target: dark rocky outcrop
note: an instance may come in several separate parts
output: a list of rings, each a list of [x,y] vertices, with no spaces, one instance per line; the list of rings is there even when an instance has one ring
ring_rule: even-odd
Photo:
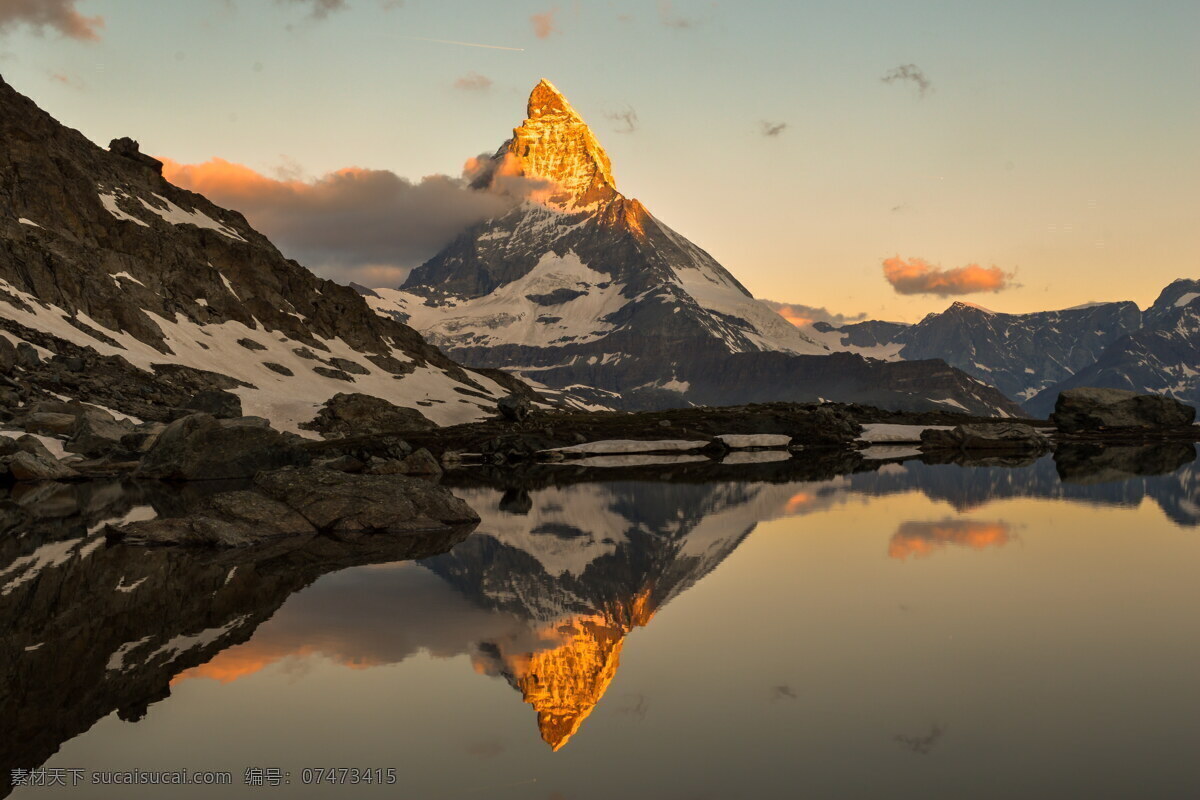
[[[192,516],[160,519],[131,523],[111,531],[111,537],[131,545],[168,545],[230,547],[247,547],[286,537],[312,537],[318,532],[302,515],[285,505],[252,491],[235,491],[216,495],[210,499],[206,508]]]
[[[60,463],[51,457],[36,454],[23,450],[0,459],[0,465],[11,475],[12,479],[19,482],[64,480],[78,477],[78,473],[71,468]]]
[[[140,152],[140,144],[136,141],[129,137],[122,137],[111,141],[109,147],[110,152],[128,159],[152,170],[161,176],[163,168],[163,162]]]
[[[479,517],[465,502],[453,496],[449,491],[428,482],[397,475],[354,475],[317,468],[306,468],[263,473],[254,481],[255,490],[299,512],[319,530],[340,535],[379,532],[417,532],[478,523]]]
[[[66,451],[80,454],[88,458],[100,458],[121,447],[122,438],[137,431],[136,425],[128,420],[118,420],[109,412],[94,408],[85,408],[76,416],[70,437],[65,446]]]
[[[242,406],[240,397],[232,392],[220,389],[209,389],[195,394],[181,406],[181,410],[190,413],[206,413],[218,418],[226,419],[237,418],[243,416]]]
[[[302,428],[320,433],[324,438],[336,438],[351,435],[365,435],[413,431],[428,431],[434,429],[435,425],[416,409],[402,408],[380,398],[358,393],[339,393],[328,400],[313,421],[301,424]]]
[[[512,395],[503,398],[497,403],[497,408],[502,417],[508,420],[516,422],[524,421],[529,415],[533,409],[533,405],[528,398],[516,395]]]
[[[929,429],[921,432],[921,445],[924,450],[945,450],[965,452],[984,451],[1016,451],[1040,453],[1050,449],[1050,440],[1031,426],[1019,423],[992,423],[959,425],[950,430]]]
[[[171,423],[159,435],[142,460],[135,473],[142,477],[170,480],[201,480],[249,478],[261,471],[304,463],[308,458],[295,440],[271,428],[266,420],[255,418],[219,420],[209,414],[194,414]]]
[[[1187,428],[1195,421],[1196,412],[1194,408],[1172,398],[1160,395],[1149,395],[1121,389],[1090,387],[1065,390],[1059,395],[1051,420],[1063,433],[1079,433],[1109,430],[1155,430]]]

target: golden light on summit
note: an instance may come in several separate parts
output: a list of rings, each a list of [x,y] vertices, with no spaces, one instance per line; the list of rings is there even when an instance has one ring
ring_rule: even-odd
[[[625,638],[633,628],[646,625],[653,616],[651,588],[647,587],[630,600],[628,606],[600,614],[575,616],[555,623],[542,632],[548,638],[560,638],[561,644],[531,653],[503,654],[504,668],[524,699],[537,713],[537,724],[542,738],[555,751],[561,750],[578,730],[602,698],[616,675]]]

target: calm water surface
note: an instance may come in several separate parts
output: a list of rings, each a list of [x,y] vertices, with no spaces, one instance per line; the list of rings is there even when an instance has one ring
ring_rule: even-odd
[[[790,480],[775,473],[744,481],[633,480],[576,482],[542,475],[527,488],[455,487],[485,518],[475,533],[441,556],[399,563],[389,552],[223,556],[197,566],[194,556],[113,548],[65,534],[67,521],[147,513],[126,488],[83,499],[38,499],[44,540],[7,542],[0,608],[9,630],[0,664],[6,673],[4,768],[229,770],[233,787],[17,787],[12,797],[79,797],[727,798],[1200,797],[1200,628],[1194,619],[1200,595],[1200,472],[1192,462],[1148,477],[1105,466],[1060,478],[1051,458],[1021,467],[931,466],[912,461],[825,480]],[[395,786],[304,786],[306,767],[396,768]],[[291,782],[283,787],[244,787],[246,768],[279,769]]]

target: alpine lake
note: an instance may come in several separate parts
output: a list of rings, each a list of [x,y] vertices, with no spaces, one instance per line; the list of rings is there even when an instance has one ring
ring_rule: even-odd
[[[539,800],[755,798],[1160,798],[1200,796],[1199,660],[1200,476],[1192,443],[1108,449],[1068,463],[1059,458],[932,464],[905,455],[846,464],[806,463],[803,457],[711,466],[664,458],[591,470],[560,463],[508,471],[458,470],[442,480],[483,517],[475,531],[444,541],[227,552],[137,548],[105,543],[104,523],[168,514],[178,498],[151,487],[119,482],[25,487],[6,497],[4,518],[33,517],[21,535],[0,540],[3,796],[95,798],[535,798]],[[222,785],[121,784],[123,773],[227,773]]]

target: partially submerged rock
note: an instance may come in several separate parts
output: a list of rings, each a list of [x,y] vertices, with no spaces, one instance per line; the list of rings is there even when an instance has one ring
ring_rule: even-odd
[[[250,478],[260,472],[303,463],[307,460],[306,454],[292,439],[271,428],[265,419],[250,417],[221,421],[208,414],[195,414],[171,423],[162,431],[146,453],[135,474],[142,477],[172,480],[196,480]]]
[[[314,536],[318,532],[304,517],[284,504],[252,491],[234,491],[213,496],[208,502],[208,508],[192,517],[158,519],[131,523],[120,528],[117,536],[127,544],[142,545],[174,545],[227,547],[243,547],[285,537]]]
[[[1051,420],[1062,433],[1080,433],[1110,430],[1179,429],[1192,425],[1196,415],[1195,408],[1163,395],[1145,394],[1125,390],[1093,387],[1084,387],[1060,392]]]
[[[945,450],[969,452],[978,451],[1003,451],[1044,452],[1050,448],[1049,439],[1031,426],[1019,423],[996,423],[959,425],[949,430],[939,429],[927,429],[921,433],[922,447],[927,450]]]
[[[262,472],[254,482],[253,489],[221,493],[209,498],[200,509],[187,516],[135,522],[107,529],[111,538],[138,545],[184,545],[228,548],[251,546],[287,537],[310,537],[323,534],[343,539],[366,535],[416,535],[476,525],[480,518],[468,505],[445,489],[430,482],[398,475],[355,475],[317,467]]]
[[[400,407],[380,398],[359,393],[339,393],[329,399],[315,418],[309,422],[300,424],[301,428],[318,432],[326,439],[358,435],[412,431],[428,431],[434,429],[436,425],[416,409]]]
[[[62,480],[78,477],[78,472],[50,457],[39,455],[22,450],[10,456],[4,457],[1,461],[14,480],[19,482],[26,481]]]
[[[256,490],[298,511],[321,531],[337,533],[388,532],[413,532],[437,529],[447,526],[478,523],[479,517],[466,503],[443,488],[432,483],[398,475],[356,475],[316,468],[273,471],[259,475],[254,484]]]

